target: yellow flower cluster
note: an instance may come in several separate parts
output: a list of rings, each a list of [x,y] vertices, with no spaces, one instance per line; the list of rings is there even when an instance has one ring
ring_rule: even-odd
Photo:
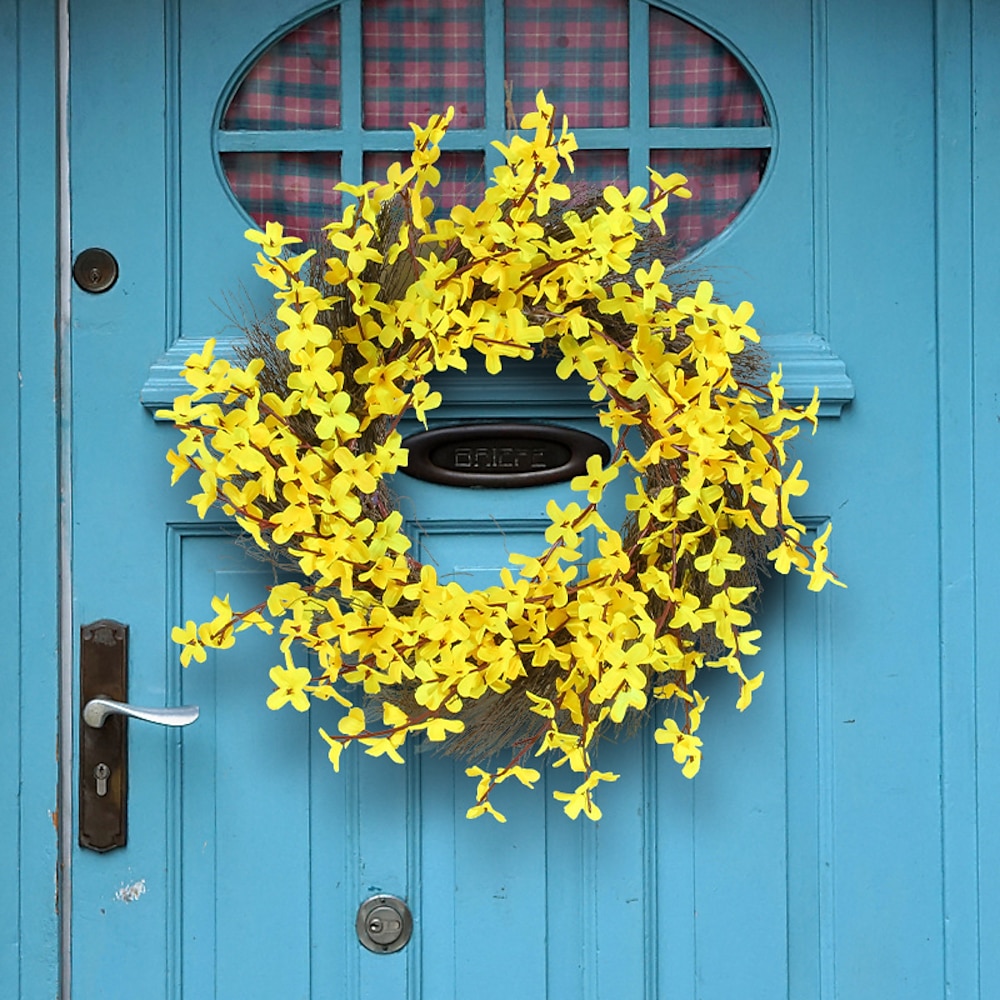
[[[500,815],[489,802],[490,790],[510,776],[531,788],[539,772],[522,765],[527,754],[551,756],[580,776],[574,791],[554,793],[569,816],[600,817],[592,792],[618,775],[595,770],[591,753],[596,732],[645,709],[651,697],[683,708],[654,732],[691,778],[700,768],[701,740],[695,735],[706,700],[692,685],[704,667],[723,667],[738,679],[741,711],[763,678],[743,672],[760,636],[744,607],[754,588],[733,583],[746,560],[731,544],[740,530],[771,540],[774,569],[805,574],[813,591],[834,579],[825,566],[828,529],[810,547],[788,504],[807,489],[799,463],[783,476],[787,444],[803,419],[816,426],[817,401],[804,410],[783,406],[779,374],[753,388],[736,379],[733,360],[756,335],[748,302],[734,309],[715,301],[708,282],[675,303],[659,261],[633,271],[631,258],[648,223],[661,229],[670,197],[688,197],[683,176],[651,173],[651,191],[606,189],[601,206],[589,213],[564,211],[558,232],[540,223],[571,191],[556,179],[563,163],[571,169],[576,141],[541,94],[518,135],[499,148],[505,157],[479,205],[431,222],[439,146],[452,112],[416,127],[410,166],[394,163],[383,182],[338,186],[358,200],[327,228],[332,248],[323,283],[307,279],[309,253],[287,255],[291,239],[276,222],[246,235],[259,246],[256,271],[276,289],[277,347],[288,359],[287,388],[268,392],[261,384],[262,359],[240,367],[214,357],[211,340],[183,369],[192,390],[164,412],[184,434],[170,455],[174,480],[194,469],[199,487],[191,499],[200,516],[217,504],[263,547],[293,557],[304,578],[274,586],[260,606],[238,614],[217,597],[214,620],[173,630],[184,664],[233,643],[236,631],[278,623],[285,663],[272,669],[271,708],[308,709],[311,699],[334,699],[345,710],[334,735],[320,729],[335,770],[344,748],[354,743],[400,763],[406,738],[419,733],[438,743],[464,731],[463,707],[488,694],[528,699],[538,730],[513,746],[510,764],[490,772],[468,768],[479,784],[469,816]],[[543,343],[559,351],[559,377],[582,376],[616,447],[606,468],[594,456],[571,485],[581,499],[565,506],[549,501],[545,552],[512,555],[499,585],[470,591],[412,560],[400,513],[376,502],[383,480],[407,462],[396,425],[407,411],[421,419],[442,401],[427,378],[448,368],[465,370],[468,351],[480,352],[491,374],[508,358],[531,359]],[[607,484],[631,469],[630,531],[607,524],[598,507]],[[395,298],[370,278],[374,268],[406,256],[414,277]],[[561,677],[550,693],[531,689],[532,673],[555,668]],[[390,245],[381,230],[385,205],[403,206]],[[323,322],[345,298],[352,322],[333,328]],[[582,542],[586,532],[596,534],[598,555],[582,564]],[[302,648],[316,655],[318,676],[295,662]],[[344,362],[348,350],[358,362],[347,386]]]

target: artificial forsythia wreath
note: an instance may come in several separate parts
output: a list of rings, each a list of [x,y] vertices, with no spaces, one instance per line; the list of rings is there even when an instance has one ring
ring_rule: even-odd
[[[479,784],[468,816],[500,815],[489,801],[492,788],[511,777],[530,787],[540,777],[530,758],[545,755],[579,775],[575,789],[553,793],[570,817],[600,818],[593,790],[618,775],[595,769],[593,740],[602,728],[627,724],[659,699],[677,707],[654,732],[690,778],[701,766],[699,723],[706,700],[695,686],[700,671],[719,666],[738,678],[738,709],[746,708],[763,675],[747,676],[743,662],[759,648],[748,608],[768,560],[779,573],[801,572],[812,591],[835,579],[826,567],[828,528],[808,545],[788,503],[807,489],[799,461],[785,474],[786,445],[803,419],[816,426],[817,400],[804,409],[783,406],[780,372],[764,378],[748,302],[734,309],[716,301],[707,281],[676,300],[666,284],[664,263],[641,250],[655,242],[670,197],[688,197],[683,176],[651,174],[651,191],[609,188],[579,207],[557,175],[578,147],[564,120],[557,136],[553,109],[541,95],[508,145],[481,202],[431,222],[439,147],[452,112],[417,128],[409,167],[394,163],[383,182],[337,186],[358,200],[326,227],[333,253],[317,271],[310,251],[294,255],[278,222],[246,234],[259,248],[256,272],[276,288],[274,323],[251,325],[251,353],[242,367],[214,357],[212,340],[182,370],[192,389],[164,412],[184,434],[170,454],[174,481],[193,468],[200,486],[191,500],[201,516],[217,504],[276,560],[295,564],[298,578],[274,585],[258,607],[234,612],[227,597],[213,600],[214,619],[174,629],[183,664],[232,645],[241,629],[279,627],[285,662],[272,668],[271,709],[332,699],[345,709],[334,734],[321,729],[334,769],[351,743],[400,763],[407,738],[419,734],[485,762],[503,746],[510,754],[499,766],[467,768]],[[465,370],[468,351],[480,352],[493,375],[506,359],[555,354],[560,378],[583,377],[614,446],[606,467],[595,455],[571,485],[581,498],[564,506],[549,501],[545,551],[512,555],[498,585],[470,591],[414,560],[386,479],[407,463],[398,424],[410,412],[423,422],[442,399],[427,379],[449,368]],[[607,484],[623,474],[632,480],[625,525],[608,525],[598,507]],[[596,539],[595,556],[581,564],[584,536]],[[301,648],[316,654],[316,672],[295,658]]]

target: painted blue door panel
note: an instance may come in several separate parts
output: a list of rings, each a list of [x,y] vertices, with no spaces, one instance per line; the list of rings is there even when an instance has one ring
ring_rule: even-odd
[[[786,886],[780,657],[767,658],[773,694],[756,719],[723,710],[728,724],[706,728],[713,754],[735,756],[739,767],[706,771],[707,781],[692,787],[656,749],[647,733],[599,748],[599,765],[623,775],[601,800],[607,814],[597,827],[568,821],[550,795],[569,779],[550,769],[535,792],[504,787],[496,799],[508,823],[464,820],[474,787],[461,763],[429,753],[410,753],[406,767],[349,753],[334,776],[314,727],[334,727],[337,712],[271,713],[262,705],[271,687],[265,667],[281,658],[273,640],[259,636],[184,672],[178,700],[202,705],[200,724],[184,733],[179,762],[185,781],[170,809],[179,816],[176,866],[165,886],[168,911],[178,909],[183,930],[170,961],[183,973],[177,985],[189,996],[376,996],[382,989],[409,996],[462,997],[473,980],[480,996],[602,997],[631,983],[636,990],[694,975],[687,947],[721,948],[704,979],[719,980],[719,996],[751,970],[755,986],[741,995],[765,997],[786,994]],[[181,619],[196,615],[214,593],[227,593],[238,607],[255,603],[274,576],[214,526],[173,528],[169,548],[179,589]],[[380,891],[406,898],[416,917],[413,942],[398,956],[372,956],[355,943],[354,918],[359,901]],[[427,523],[443,569],[464,555],[469,539]],[[732,692],[721,676],[712,696],[731,700]],[[781,622],[768,608],[764,624],[779,635]],[[717,837],[693,836],[696,827],[718,829]],[[674,915],[698,913],[696,929]],[[503,556],[502,537],[494,533],[495,555]]]

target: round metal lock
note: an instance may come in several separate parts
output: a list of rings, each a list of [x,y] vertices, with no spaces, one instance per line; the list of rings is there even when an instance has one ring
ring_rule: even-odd
[[[398,951],[406,945],[412,933],[412,916],[405,902],[397,897],[388,895],[378,895],[365,900],[359,908],[356,923],[356,929],[359,940],[367,949],[376,953],[386,954]]]
[[[85,291],[96,294],[109,290],[118,279],[118,263],[111,253],[101,248],[88,248],[80,253],[74,261],[73,270],[74,279],[79,287]]]

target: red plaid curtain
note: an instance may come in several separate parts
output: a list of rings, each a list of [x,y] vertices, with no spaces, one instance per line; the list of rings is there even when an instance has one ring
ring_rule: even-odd
[[[533,106],[535,93],[541,88],[577,130],[627,128],[636,110],[630,103],[629,72],[648,72],[649,107],[640,111],[651,127],[753,127],[767,124],[761,92],[738,59],[713,37],[693,25],[658,8],[649,8],[648,49],[629,53],[629,0],[504,0],[505,125],[509,126]],[[364,0],[362,19],[363,74],[361,96],[363,130],[401,129],[451,105],[456,108],[452,132],[486,127],[485,33],[484,4],[493,0]],[[223,130],[340,129],[341,123],[340,11],[336,7],[300,25],[268,49],[243,80],[222,118]],[[223,170],[236,196],[258,224],[276,217],[298,235],[316,234],[340,207],[340,197],[330,189],[340,178],[341,160],[338,152],[224,152]],[[677,243],[690,250],[715,236],[733,220],[760,184],[768,150],[735,148],[691,149],[652,148],[647,152],[649,165],[660,172],[681,171],[689,177],[694,199],[673,204],[670,215]],[[479,197],[486,181],[483,148],[442,154],[442,183],[435,197],[442,210]],[[584,149],[577,156],[573,184],[629,186],[628,150]],[[365,180],[382,175],[389,163],[407,151],[367,151],[362,164]]]
[[[518,119],[534,108],[537,91],[544,90],[547,99],[566,115],[573,129],[625,127],[629,126],[629,83],[628,8],[626,0],[562,0],[556,5],[537,0],[505,0],[505,68],[514,112]]]
[[[362,35],[363,49],[363,124],[366,129],[407,129],[410,122],[424,123],[433,114],[454,106],[453,129],[482,128],[485,122],[484,21],[482,5],[474,0],[366,0],[363,5]]]
[[[337,128],[341,125],[340,24],[339,8],[334,9],[309,20],[282,38],[261,56],[244,79],[225,112],[221,127],[233,130],[254,130],[308,128]]]
[[[693,25],[656,8],[651,8],[649,14],[649,113],[651,126],[684,126],[749,127],[767,124],[760,91],[740,62],[721,43]]]

